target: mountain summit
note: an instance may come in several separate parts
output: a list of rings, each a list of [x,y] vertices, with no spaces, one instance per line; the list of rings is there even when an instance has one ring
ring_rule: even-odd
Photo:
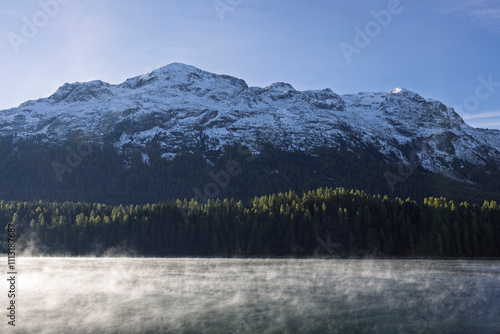
[[[245,81],[231,76],[213,74],[185,64],[174,63],[145,74],[129,79],[119,85],[112,85],[99,80],[83,83],[64,84],[50,97],[26,102],[15,108],[0,111],[0,136],[11,136],[36,139],[49,143],[72,139],[111,143],[123,153],[127,147],[143,148],[154,140],[158,144],[163,157],[170,158],[183,151],[201,147],[205,150],[221,150],[226,145],[241,143],[257,152],[260,144],[268,143],[288,151],[307,151],[316,147],[337,147],[342,143],[353,149],[367,146],[380,152],[390,161],[416,164],[429,171],[452,174],[458,162],[482,166],[492,163],[500,165],[500,131],[494,130],[475,129],[467,125],[453,109],[436,100],[423,98],[416,93],[400,88],[385,92],[338,95],[329,89],[297,91],[288,83],[274,83],[264,88],[248,86]]]

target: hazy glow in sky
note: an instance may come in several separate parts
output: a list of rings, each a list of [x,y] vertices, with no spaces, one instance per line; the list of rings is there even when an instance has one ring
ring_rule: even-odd
[[[66,82],[87,81],[97,79],[112,83],[119,83],[130,77],[143,74],[172,62],[186,63],[211,72],[231,75],[243,79],[251,86],[265,86],[278,81],[286,81],[299,90],[329,88],[340,94],[368,91],[388,91],[400,86],[414,91],[427,98],[435,98],[456,109],[470,125],[500,129],[500,1],[496,0],[359,0],[353,1],[307,0],[140,0],[32,0],[14,1],[0,0],[0,60],[2,71],[0,86],[0,110],[14,107],[25,101],[50,95]]]

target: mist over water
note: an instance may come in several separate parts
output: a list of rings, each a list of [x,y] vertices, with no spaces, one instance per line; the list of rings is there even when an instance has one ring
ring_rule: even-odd
[[[500,261],[354,260],[215,259],[78,258],[18,258],[18,278],[17,315],[15,333],[434,333],[498,333],[500,329]],[[0,327],[2,333],[9,329],[5,318]]]

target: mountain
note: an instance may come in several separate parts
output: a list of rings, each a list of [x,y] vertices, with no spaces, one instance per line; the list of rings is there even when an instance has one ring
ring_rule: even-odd
[[[242,79],[206,72],[192,66],[175,63],[141,76],[129,79],[117,86],[100,81],[82,83],[64,84],[50,97],[24,103],[16,108],[0,111],[0,135],[16,135],[21,137],[42,136],[48,141],[74,138],[109,139],[116,147],[143,146],[157,136],[166,157],[179,152],[184,148],[197,147],[202,134],[207,149],[217,150],[226,144],[241,143],[254,147],[263,140],[290,150],[301,150],[324,145],[336,146],[339,138],[348,139],[354,146],[358,143],[370,143],[389,158],[396,156],[406,161],[401,148],[409,145],[414,147],[420,164],[428,170],[454,172],[449,168],[454,158],[481,166],[492,160],[500,164],[500,131],[471,128],[450,108],[438,101],[424,98],[413,92],[399,88],[386,93],[361,93],[340,96],[329,89],[302,92],[285,83],[275,83],[265,88],[249,87]]]
[[[442,174],[451,179],[481,188],[471,173],[485,174],[487,179],[498,179],[500,163],[500,131],[472,128],[451,108],[436,100],[423,98],[416,93],[400,88],[387,92],[338,95],[329,89],[297,91],[288,83],[276,83],[264,88],[248,86],[243,80],[229,76],[210,73],[188,65],[174,63],[116,85],[112,85],[98,80],[84,83],[65,84],[49,97],[23,103],[19,107],[0,111],[0,137],[11,138],[16,152],[15,142],[30,140],[42,145],[62,145],[66,142],[91,142],[103,147],[104,143],[110,143],[125,160],[130,159],[132,152],[140,152],[143,162],[147,165],[151,157],[150,148],[154,147],[158,155],[166,160],[171,160],[187,152],[203,152],[208,164],[213,164],[216,157],[221,155],[225,147],[238,144],[248,147],[256,155],[262,154],[262,145],[269,145],[285,152],[296,152],[313,157],[315,149],[322,148],[333,150],[344,149],[360,157],[360,150],[375,152],[381,163],[398,167],[405,165],[417,168],[422,173]],[[391,172],[388,179],[402,176]]]

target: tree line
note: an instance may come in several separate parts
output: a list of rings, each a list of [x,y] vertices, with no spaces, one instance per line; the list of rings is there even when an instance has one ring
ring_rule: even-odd
[[[369,195],[363,191],[340,188],[321,188],[300,194],[293,191],[257,197],[245,202],[233,199],[210,199],[205,203],[192,200],[170,200],[151,204],[129,205],[110,205],[98,203],[67,202],[61,203],[0,201],[0,223],[5,227],[10,223],[15,225],[17,230],[18,248],[36,245],[37,250],[43,255],[102,255],[111,250],[142,256],[212,256],[233,257],[288,256],[292,257],[331,256],[337,257],[362,256],[389,257],[500,257],[500,206],[494,201],[486,201],[481,205],[430,197],[419,203],[413,200],[377,195]]]

